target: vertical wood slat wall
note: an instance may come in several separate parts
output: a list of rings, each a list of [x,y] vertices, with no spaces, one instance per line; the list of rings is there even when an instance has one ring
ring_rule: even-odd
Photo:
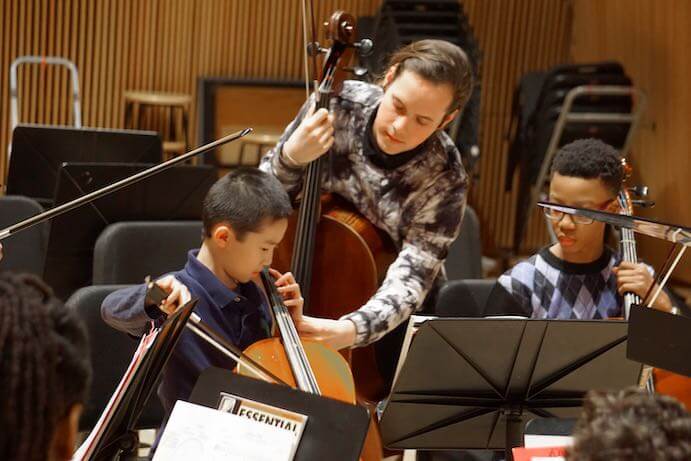
[[[79,70],[84,126],[119,128],[123,122],[123,91],[130,89],[183,92],[195,95],[197,77],[213,75],[263,79],[294,80],[303,78],[301,10],[299,0],[82,0],[5,0],[0,9],[3,45],[0,55],[0,152],[5,153],[9,142],[9,65],[15,57],[29,54],[62,56],[74,61]],[[549,0],[464,0],[463,4],[483,53],[481,121],[480,125],[481,179],[471,192],[471,202],[481,218],[486,249],[511,246],[513,232],[515,192],[505,193],[503,188],[506,165],[512,92],[522,74],[567,61],[570,29],[570,2]],[[19,73],[21,113],[20,120],[37,123],[71,124],[71,101],[66,70],[25,66]],[[381,0],[320,0],[315,3],[315,19],[320,22],[336,9],[344,9],[357,16],[376,14]],[[546,238],[541,220],[532,218],[525,242],[526,249],[543,245]],[[196,140],[196,109],[193,103],[189,139]],[[0,155],[0,172],[6,172],[5,155]]]
[[[11,62],[20,55],[61,56],[73,61],[79,70],[83,126],[115,128],[122,127],[124,114],[123,90],[147,90],[179,92],[195,95],[197,78],[201,76],[228,76],[253,79],[300,80],[304,74],[301,4],[299,0],[102,0],[96,2],[90,0],[4,0],[0,5],[0,35],[3,44],[0,56],[0,173],[6,174],[6,154],[10,139],[9,71]],[[22,65],[18,73],[20,112],[19,120],[23,122],[73,125],[69,72],[55,66]],[[357,16],[375,14],[379,0],[321,0],[315,3],[315,19],[320,21],[336,9],[344,9]],[[189,139],[196,140],[196,107],[193,103]]]

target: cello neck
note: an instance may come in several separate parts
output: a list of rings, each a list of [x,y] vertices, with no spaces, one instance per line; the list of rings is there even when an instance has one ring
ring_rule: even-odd
[[[302,202],[300,208],[291,263],[291,269],[297,281],[303,289],[305,312],[308,312],[309,300],[307,295],[310,291],[312,275],[312,265],[315,247],[315,237],[320,214],[320,187],[322,172],[323,155],[309,164],[305,173],[302,194]],[[329,103],[332,92],[337,92],[340,85],[345,76],[345,72],[339,61],[343,60],[347,61],[352,57],[355,35],[355,20],[353,16],[343,11],[335,11],[326,24],[326,37],[333,42],[325,56],[319,85],[316,95],[316,109],[328,108]]]
[[[304,304],[307,308],[309,302],[308,295],[312,277],[312,263],[314,255],[317,225],[319,220],[320,210],[320,186],[322,173],[323,155],[308,165],[304,178],[301,206],[299,211],[295,242],[292,256],[291,269],[299,285],[305,287]],[[327,81],[323,81],[317,92],[316,110],[323,108],[328,109],[330,88]]]
[[[634,232],[632,229],[622,227],[620,232],[621,238],[620,243],[623,261],[634,263],[638,263],[636,243]],[[631,215],[632,206],[630,197],[628,191],[624,189],[618,193],[618,199],[621,211],[621,214]],[[640,297],[634,293],[628,292],[624,294],[624,312],[627,320],[632,304],[641,304],[642,301]]]
[[[264,288],[267,294],[271,309],[282,339],[284,348],[294,377],[298,387],[301,390],[315,394],[321,394],[316,378],[312,370],[294,324],[287,309],[283,303],[282,299],[276,288],[273,277],[269,273],[268,268],[265,267],[261,273],[261,277]]]

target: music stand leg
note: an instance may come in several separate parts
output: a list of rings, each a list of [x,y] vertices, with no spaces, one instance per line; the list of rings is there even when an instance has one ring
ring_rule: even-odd
[[[513,461],[512,448],[522,446],[523,444],[522,411],[520,407],[510,407],[505,410],[506,423],[505,440],[505,461]]]

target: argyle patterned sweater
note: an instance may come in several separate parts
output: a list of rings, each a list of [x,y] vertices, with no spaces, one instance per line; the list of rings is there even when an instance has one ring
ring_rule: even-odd
[[[527,260],[521,262],[502,275],[490,296],[487,305],[485,315],[513,314],[522,315],[536,319],[602,319],[622,316],[623,297],[617,292],[616,276],[612,270],[621,261],[617,255],[607,248],[598,260],[582,264],[566,262],[550,252],[549,248],[545,247]]]

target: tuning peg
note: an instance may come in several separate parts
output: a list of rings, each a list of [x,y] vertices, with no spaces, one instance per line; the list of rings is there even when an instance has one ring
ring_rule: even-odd
[[[360,57],[367,57],[372,53],[373,49],[373,44],[372,40],[366,38],[354,43],[353,45],[357,50]]]
[[[649,193],[649,189],[648,186],[641,185],[637,185],[630,188],[629,187],[629,192],[637,197],[642,198],[643,198],[647,197]]]
[[[631,204],[635,207],[646,208],[651,208],[655,206],[655,201],[649,200],[631,200]]]
[[[325,49],[320,46],[318,42],[309,42],[306,46],[307,54],[308,56],[313,57],[317,56],[321,53],[326,53],[328,50]]]
[[[368,72],[367,68],[357,66],[359,67],[349,67],[343,68],[344,71],[352,73],[355,76],[359,78],[364,77]]]

